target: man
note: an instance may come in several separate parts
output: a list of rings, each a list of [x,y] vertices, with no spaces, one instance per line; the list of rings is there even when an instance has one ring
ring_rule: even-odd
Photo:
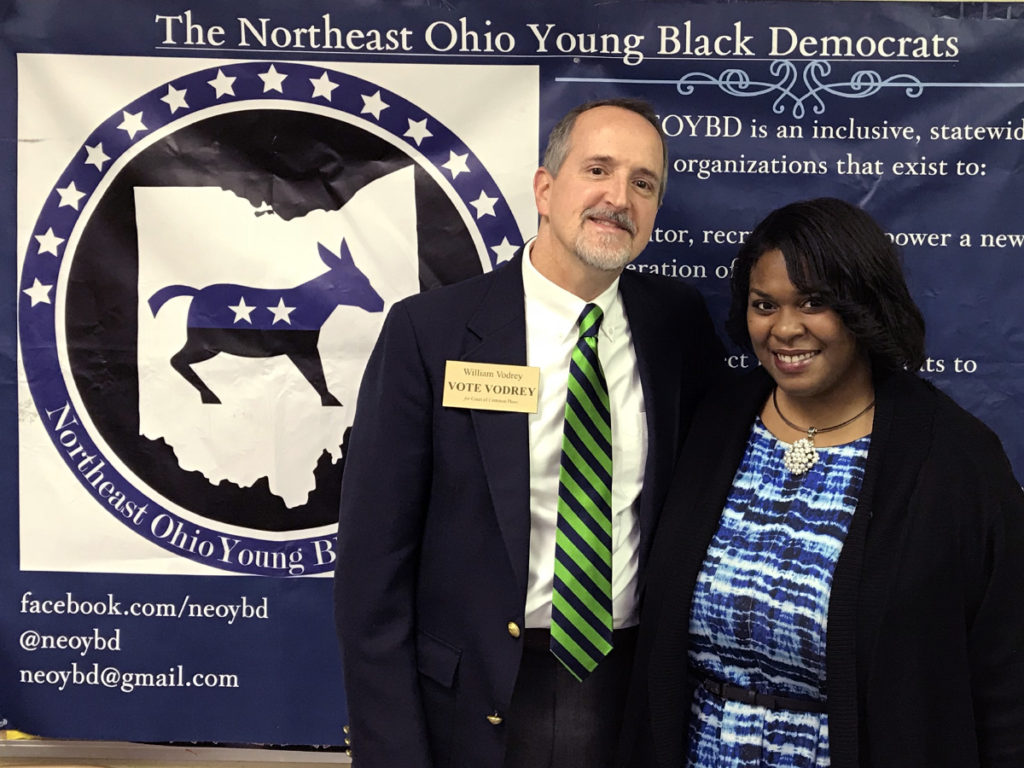
[[[602,766],[610,763],[629,675],[638,611],[638,583],[678,447],[695,402],[721,365],[722,352],[699,294],[678,281],[623,270],[647,245],[666,184],[667,149],[652,110],[643,102],[615,100],[578,106],[555,127],[533,187],[540,220],[537,236],[509,263],[489,274],[406,299],[390,311],[363,377],[344,475],[339,525],[336,612],[343,655],[353,754],[358,768]],[[602,629],[565,626],[586,611],[565,607],[565,533],[566,475],[581,475],[564,461],[568,451],[577,462],[610,462],[610,492],[574,488],[585,506],[600,496],[610,514],[604,514],[604,568],[611,568],[600,598],[612,607]],[[587,369],[589,394],[605,389],[612,428],[606,457],[579,459],[567,429],[567,410],[579,406],[580,383],[569,384],[587,362],[573,357],[582,340],[578,317],[600,361]],[[539,385],[516,387],[517,404],[444,405],[444,397],[460,387],[458,375],[494,371],[495,381],[517,381],[539,368]],[[580,653],[581,635],[596,637],[593,658]],[[575,446],[595,443],[575,434]]]

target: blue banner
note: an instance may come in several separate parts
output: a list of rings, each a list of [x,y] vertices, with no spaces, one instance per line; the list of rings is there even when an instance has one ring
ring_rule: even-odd
[[[5,4],[0,25],[0,200],[0,245],[6,290],[0,293],[0,472],[8,493],[0,558],[0,726],[60,738],[340,745],[347,717],[332,615],[337,503],[359,378],[387,308],[403,297],[491,269],[509,259],[537,227],[530,182],[548,130],[567,109],[588,99],[634,95],[654,103],[669,143],[669,187],[650,245],[630,268],[687,280],[701,289],[721,324],[735,252],[755,223],[780,204],[827,194],[866,207],[903,250],[909,283],[928,323],[928,359],[921,373],[996,430],[1020,479],[1024,474],[1024,332],[1024,228],[1017,210],[1024,195],[1024,9],[1012,4],[928,3],[493,3],[237,2],[178,7],[162,2],[23,0]],[[752,356],[730,349],[732,368],[756,366]]]

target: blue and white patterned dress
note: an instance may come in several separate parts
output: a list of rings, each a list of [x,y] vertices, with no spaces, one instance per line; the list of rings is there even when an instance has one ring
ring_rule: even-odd
[[[793,476],[782,464],[787,444],[778,440],[757,420],[696,584],[690,618],[690,666],[716,678],[765,693],[821,701],[825,699],[825,646],[827,611],[834,568],[856,506],[867,457],[869,436],[843,446],[818,448],[819,460],[805,475]],[[720,699],[699,686],[694,692],[690,722],[688,767],[695,768],[827,768],[829,761],[827,714],[767,709]]]

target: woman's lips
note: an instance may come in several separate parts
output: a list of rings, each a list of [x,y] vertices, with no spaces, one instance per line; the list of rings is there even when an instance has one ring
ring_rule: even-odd
[[[783,352],[775,351],[772,353],[775,360],[776,368],[783,373],[794,373],[799,372],[806,368],[812,359],[819,354],[818,351],[789,351]]]

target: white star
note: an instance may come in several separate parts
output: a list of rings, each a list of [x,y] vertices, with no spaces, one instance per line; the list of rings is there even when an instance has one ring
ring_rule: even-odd
[[[434,136],[426,129],[426,119],[419,121],[410,120],[408,120],[409,128],[404,135],[414,140],[419,147],[423,139]]]
[[[479,219],[486,215],[495,216],[494,206],[498,199],[489,197],[482,190],[477,200],[470,202],[476,208],[477,212],[476,218]]]
[[[178,108],[183,108],[187,109],[189,106],[185,100],[186,90],[184,89],[180,90],[176,89],[171,85],[168,85],[168,93],[160,99],[167,104],[172,114],[176,112]]]
[[[361,95],[364,105],[359,114],[371,114],[379,121],[383,110],[389,108],[389,105],[384,102],[381,98],[379,89],[372,96]]]
[[[244,296],[239,299],[238,305],[229,305],[229,307],[235,314],[233,323],[237,323],[242,320],[243,320],[251,324],[252,322],[250,316],[253,309],[255,309],[255,305],[250,306],[245,304]]]
[[[258,75],[263,80],[264,86],[263,92],[266,93],[272,91],[283,93],[283,89],[282,85],[287,76],[286,74],[278,73],[272,64],[267,72]]]
[[[338,84],[332,82],[329,78],[328,74],[325,70],[321,77],[317,79],[310,78],[310,82],[313,86],[313,92],[311,98],[322,97],[330,103],[333,90],[338,87]]]
[[[103,166],[110,158],[103,151],[102,142],[93,147],[86,145],[87,157],[84,164],[90,164],[95,166],[98,170],[103,171]]]
[[[511,244],[506,236],[500,245],[490,247],[497,257],[496,262],[499,264],[510,260],[514,255],[518,249],[518,246]]]
[[[62,207],[69,206],[76,210],[79,210],[79,203],[81,199],[86,193],[77,190],[73,180],[66,188],[58,188],[57,191],[60,196],[61,200],[58,207]]]
[[[122,110],[123,120],[118,126],[118,129],[124,130],[133,141],[135,134],[148,129],[142,122],[142,111],[132,114]]]
[[[216,78],[207,82],[209,85],[214,88],[218,99],[225,95],[229,95],[234,96],[233,88],[233,84],[236,79],[235,77],[229,77],[224,74],[221,69],[218,69]]]
[[[275,307],[267,307],[267,309],[273,313],[274,317],[272,325],[276,325],[277,321],[283,321],[290,325],[291,324],[289,315],[296,307],[289,307],[284,304],[283,297],[281,297],[277,306]]]
[[[64,242],[64,239],[56,236],[51,226],[43,235],[35,235],[39,245],[39,254],[50,253],[55,256],[59,255],[57,251],[60,244]]]
[[[468,154],[457,155],[452,151],[450,151],[450,160],[441,167],[448,169],[453,180],[462,172],[469,172],[467,164]]]
[[[33,285],[29,288],[22,291],[31,298],[31,306],[35,306],[40,303],[51,303],[49,292],[53,286],[41,283],[38,278],[34,278]]]

